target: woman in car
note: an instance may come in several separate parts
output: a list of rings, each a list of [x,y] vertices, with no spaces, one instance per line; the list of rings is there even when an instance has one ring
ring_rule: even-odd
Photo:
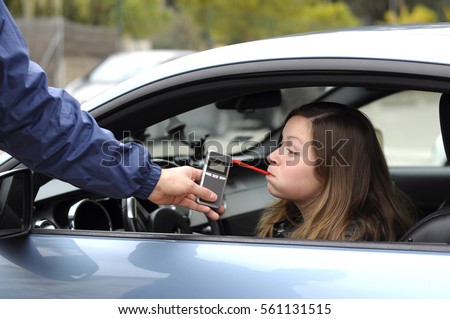
[[[401,191],[397,189],[391,179],[383,153],[372,123],[360,111],[340,104],[328,102],[320,102],[304,105],[294,110],[287,116],[278,148],[268,155],[268,166],[267,186],[270,193],[279,199],[264,212],[257,229],[257,235],[261,237],[285,237],[301,239],[396,241],[412,226],[415,217],[413,205]]]

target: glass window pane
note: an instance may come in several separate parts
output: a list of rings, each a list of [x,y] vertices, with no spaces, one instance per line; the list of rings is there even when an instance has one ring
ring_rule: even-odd
[[[440,166],[445,165],[446,159],[440,139],[439,110],[439,104],[440,94],[432,92],[410,91],[404,91],[379,100],[366,106],[361,109],[370,119],[374,125],[381,133],[383,147],[386,157],[389,166]]]

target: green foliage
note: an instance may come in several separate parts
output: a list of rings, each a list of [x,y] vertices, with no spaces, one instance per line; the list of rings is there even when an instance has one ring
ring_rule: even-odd
[[[203,39],[201,30],[192,23],[191,19],[188,15],[177,13],[176,12],[169,27],[164,29],[160,32],[151,38],[152,42],[154,48],[182,49],[199,50],[205,48],[205,42],[201,39]]]
[[[392,23],[396,24],[446,21],[450,20],[449,0],[276,0],[3,0],[15,17],[51,16],[60,13],[67,19],[81,23],[116,28],[122,36],[137,39],[150,39],[156,47],[200,49],[221,45],[304,32],[379,23]]]
[[[21,16],[24,10],[22,1],[12,0],[4,0],[4,2],[7,7],[13,16]]]
[[[165,0],[24,0],[20,1],[16,0],[5,0],[5,3],[13,15],[17,17],[26,15],[25,11],[30,12],[29,17],[38,17],[60,15],[69,20],[75,22],[93,25],[112,27],[116,27],[122,33],[127,36],[134,38],[148,38],[153,34],[159,31],[168,24],[171,20],[173,12],[165,6]],[[57,10],[60,6],[61,10]]]
[[[110,26],[114,25],[116,18],[116,0],[64,0],[63,5],[63,16],[67,19],[72,21],[86,24],[97,25]]]
[[[446,21],[450,21],[450,6],[444,6],[443,9],[443,11]]]
[[[405,5],[400,8],[399,13],[396,13],[390,10],[386,12],[385,17],[385,22],[392,24],[400,24],[423,23],[427,23],[439,21],[436,12],[423,5],[417,5],[411,10]]]
[[[345,2],[350,8],[353,13],[358,17],[359,17],[363,24],[368,25],[373,24],[377,21],[379,21],[383,19],[385,13],[389,8],[390,1],[395,1],[393,0],[381,0],[383,1],[377,0],[345,0]]]
[[[166,7],[164,0],[154,0],[150,1],[146,0],[127,0],[123,2],[123,14],[122,12],[123,29],[125,34],[133,38],[148,38],[152,35],[160,31],[171,23],[173,15],[173,12]]]
[[[354,26],[359,24],[359,20],[353,15],[347,5],[341,1],[333,2],[322,0],[285,0],[281,1],[265,0],[177,0],[175,2],[182,12],[186,12],[204,32],[206,39],[216,45],[226,44],[296,33],[340,27]]]

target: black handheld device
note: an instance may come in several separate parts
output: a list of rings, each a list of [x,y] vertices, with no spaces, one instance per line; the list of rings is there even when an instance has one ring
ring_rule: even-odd
[[[212,208],[218,208],[221,206],[224,192],[227,181],[228,175],[231,165],[231,156],[226,154],[219,153],[214,151],[208,151],[203,169],[202,177],[200,183],[200,185],[209,189],[216,193],[218,197],[216,201],[212,202],[206,201],[200,198],[197,198],[197,203],[202,204],[208,206]]]

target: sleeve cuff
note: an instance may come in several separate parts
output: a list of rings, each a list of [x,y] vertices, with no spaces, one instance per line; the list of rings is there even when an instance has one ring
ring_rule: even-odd
[[[147,199],[150,194],[151,194],[159,180],[161,175],[161,168],[159,165],[155,164],[150,164],[150,175],[145,182],[133,195],[134,197],[142,199]]]

